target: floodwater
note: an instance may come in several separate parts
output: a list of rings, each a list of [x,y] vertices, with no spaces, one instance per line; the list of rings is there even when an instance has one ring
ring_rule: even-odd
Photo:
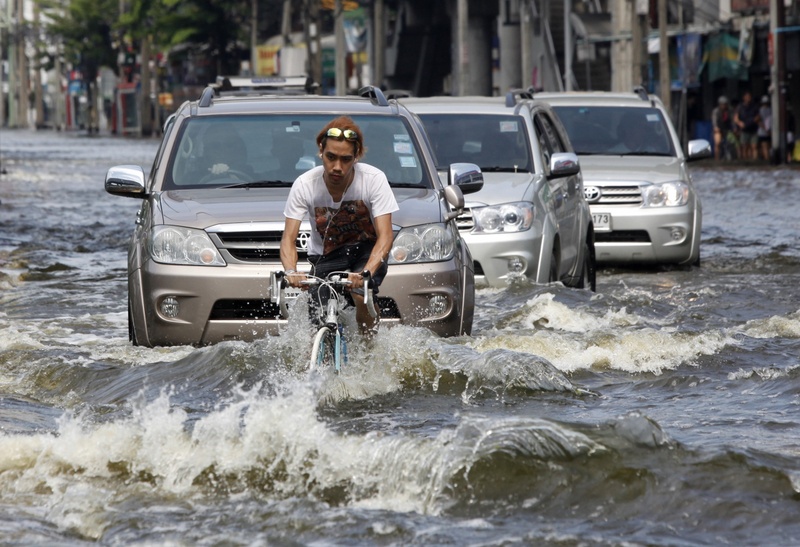
[[[304,369],[311,337],[297,325],[281,337],[201,348],[133,348],[127,341],[125,252],[138,201],[106,195],[102,185],[107,167],[124,162],[150,166],[157,141],[5,130],[0,139],[0,285],[0,544],[74,545],[800,545],[800,222],[797,217],[800,171],[787,168],[694,168],[695,179],[704,203],[702,267],[684,270],[601,269],[597,294],[555,286],[522,285],[478,292],[473,336],[440,340],[426,331],[404,327],[382,330],[371,348],[352,347],[350,363],[340,376],[308,376]]]

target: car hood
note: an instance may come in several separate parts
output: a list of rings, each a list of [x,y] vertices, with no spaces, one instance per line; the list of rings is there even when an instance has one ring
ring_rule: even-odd
[[[284,222],[283,212],[290,188],[270,188],[240,189],[230,188],[228,189],[194,189],[159,192],[154,197],[154,205],[162,214],[161,221],[165,224],[204,229],[214,225],[251,222]],[[442,221],[441,203],[437,191],[429,189],[401,189],[393,189],[400,210],[392,215],[393,224],[401,227]]]
[[[466,195],[464,200],[472,207],[479,205],[494,205],[519,201],[531,201],[536,176],[528,172],[522,173],[490,173],[483,172],[484,184],[480,191]]]
[[[629,157],[581,155],[579,159],[585,185],[622,182],[643,182],[658,183],[684,179],[684,160],[674,157],[638,156]]]

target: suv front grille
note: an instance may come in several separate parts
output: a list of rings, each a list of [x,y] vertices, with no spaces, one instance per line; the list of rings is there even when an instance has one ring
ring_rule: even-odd
[[[649,234],[646,230],[621,230],[617,231],[602,232],[602,231],[595,232],[595,243],[649,243],[651,242]]]
[[[268,300],[258,299],[239,300],[235,299],[222,299],[215,302],[208,319],[219,321],[264,320],[280,320],[280,311],[277,305]],[[396,303],[393,299],[385,297],[378,297],[377,301],[381,319],[402,319]]]
[[[474,221],[472,211],[468,208],[464,208],[462,214],[457,217],[456,222],[457,227],[460,232],[467,232],[471,231],[474,227]]]
[[[266,263],[280,261],[280,244],[283,232],[279,230],[269,230],[267,231],[224,231],[208,232],[210,236],[220,251],[226,251],[235,260],[248,263]],[[304,261],[307,257],[307,248],[309,237],[308,232],[301,232],[296,242],[298,257]]]
[[[617,186],[601,186],[601,195],[598,201],[590,203],[595,204],[612,205],[640,205],[642,202],[642,195],[641,188],[637,185],[621,185]]]

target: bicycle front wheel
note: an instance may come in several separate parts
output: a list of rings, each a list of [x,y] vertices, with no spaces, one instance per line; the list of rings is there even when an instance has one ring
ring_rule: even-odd
[[[340,353],[340,344],[337,344],[337,338],[329,328],[325,327],[321,327],[318,331],[314,339],[310,364],[311,369],[315,368],[320,369],[327,367],[335,368],[338,372],[338,362],[341,362],[337,358]]]

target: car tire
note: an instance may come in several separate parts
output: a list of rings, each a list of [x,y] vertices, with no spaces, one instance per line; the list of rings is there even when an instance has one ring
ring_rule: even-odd
[[[548,283],[554,283],[560,280],[559,277],[559,265],[558,256],[554,248],[551,256],[549,268]]]
[[[128,334],[129,340],[133,346],[139,346],[134,327],[132,315],[130,307],[130,301],[128,304]]]
[[[584,242],[583,257],[580,278],[576,288],[588,289],[596,293],[596,263],[593,245],[591,245],[589,241]]]

